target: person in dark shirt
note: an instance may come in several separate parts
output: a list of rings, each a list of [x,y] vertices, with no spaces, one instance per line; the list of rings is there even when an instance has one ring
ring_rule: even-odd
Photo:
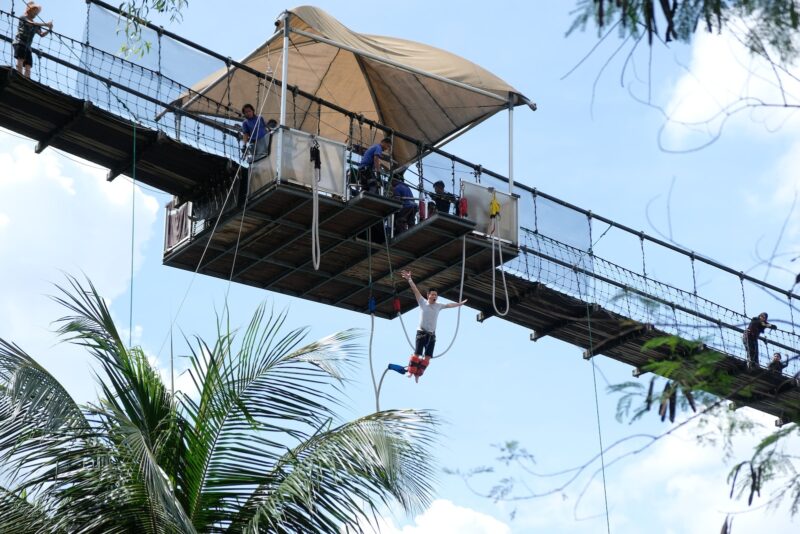
[[[767,328],[776,329],[776,326],[767,322],[768,316],[767,312],[763,312],[756,317],[752,318],[748,326],[743,333],[743,342],[746,349],[748,361],[748,369],[759,368],[759,363],[758,358],[759,354],[758,349],[758,341],[759,337]]]
[[[393,196],[402,201],[401,209],[395,215],[394,229],[396,235],[405,231],[410,227],[414,225],[416,212],[416,204],[410,187],[406,184],[403,175],[395,174],[392,179],[392,188]]]
[[[33,2],[28,2],[24,15],[20,17],[18,29],[16,36],[13,43],[14,56],[17,61],[16,68],[18,72],[28,78],[30,78],[30,73],[33,62],[33,57],[31,48],[34,37],[38,34],[42,38],[52,31],[53,25],[52,21],[45,23],[39,23],[34,21],[42,10],[41,6]]]
[[[776,352],[773,356],[773,358],[770,362],[768,366],[768,370],[772,372],[780,374],[785,367],[788,366],[788,362],[782,362],[782,357],[780,353]]]
[[[392,140],[388,137],[381,140],[381,142],[370,146],[363,155],[358,167],[359,180],[362,190],[377,194],[381,182],[380,177],[381,165],[380,161],[383,154],[391,149],[392,145]]]
[[[433,202],[429,203],[429,207],[430,215],[433,215],[434,210],[430,208],[435,208],[435,212],[449,214],[451,209],[451,205],[456,202],[455,196],[449,193],[445,192],[445,187],[444,182],[440,180],[433,184],[434,192],[430,196]]]

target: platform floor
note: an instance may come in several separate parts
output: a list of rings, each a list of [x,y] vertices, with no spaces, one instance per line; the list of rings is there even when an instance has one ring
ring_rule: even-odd
[[[177,246],[165,254],[164,264],[197,272],[367,314],[370,297],[375,299],[376,315],[389,319],[396,315],[394,300],[396,295],[400,300],[400,309],[404,312],[417,306],[407,285],[400,277],[400,270],[411,269],[423,290],[432,287],[445,291],[457,286],[461,278],[462,255],[466,258],[464,269],[467,276],[475,276],[492,268],[492,244],[484,237],[472,234],[474,222],[449,215],[435,215],[385,243],[383,221],[401,208],[400,201],[365,193],[348,201],[320,195],[319,204],[320,269],[314,270],[311,243],[312,193],[306,187],[282,182],[268,186],[250,197],[246,203],[222,216],[214,232],[211,224],[192,239]],[[515,258],[517,249],[504,244],[504,258]]]

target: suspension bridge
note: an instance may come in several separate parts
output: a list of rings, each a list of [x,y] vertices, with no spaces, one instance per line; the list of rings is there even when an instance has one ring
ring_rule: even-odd
[[[19,14],[0,10],[0,54],[9,65],[0,67],[0,126],[35,140],[37,153],[51,146],[108,168],[109,181],[123,174],[176,197],[167,209],[163,264],[391,320],[417,304],[396,273],[411,268],[420,285],[437,287],[441,295],[454,301],[461,293],[478,312],[478,321],[507,320],[528,330],[532,341],[549,336],[581,348],[585,359],[601,354],[631,366],[636,377],[650,361],[673,357],[666,348],[641,350],[646,341],[669,335],[702,342],[702,348],[723,356],[719,366],[733,378],[730,401],[774,415],[782,422],[800,417],[800,391],[796,379],[800,365],[793,357],[782,373],[767,371],[766,364],[773,351],[795,357],[800,351],[794,316],[800,296],[663,240],[571,204],[440,149],[443,143],[491,115],[464,118],[465,128],[451,128],[434,137],[417,121],[404,131],[380,122],[389,112],[354,112],[289,82],[299,75],[305,56],[284,80],[272,70],[269,47],[249,57],[267,58],[263,68],[255,68],[252,61],[237,62],[157,27],[144,26],[144,38],[152,41],[152,52],[144,58],[123,58],[114,29],[119,12],[101,1],[87,1],[86,30],[82,40],[57,34],[35,41],[32,79],[15,72],[12,45]],[[454,196],[462,195],[464,186],[504,192],[513,206],[513,227],[500,236],[488,232],[477,204],[464,217],[438,212],[395,236],[385,223],[403,207],[397,198],[353,190],[345,171],[362,147],[390,135],[422,201],[435,181],[443,181]],[[282,146],[261,164],[243,161],[240,146],[241,97],[230,82],[235,71],[254,101],[265,102],[264,114],[280,117]],[[275,167],[284,169],[291,157],[286,139],[314,143],[316,139],[333,139],[323,148],[342,157],[341,178],[334,189],[319,192],[311,176],[275,180]],[[781,327],[761,337],[761,369],[747,370],[742,334],[751,317],[762,311],[747,304],[765,298]],[[176,67],[176,49],[195,58],[192,69]],[[306,26],[283,38],[313,40]],[[195,67],[202,63],[210,77],[197,81]],[[376,73],[380,59],[366,55]],[[501,108],[530,103],[523,99]],[[421,81],[426,73],[411,72]],[[303,43],[291,41],[298,51]]]

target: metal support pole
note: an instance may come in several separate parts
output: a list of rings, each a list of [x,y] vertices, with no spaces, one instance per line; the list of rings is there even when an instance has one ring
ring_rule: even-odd
[[[508,142],[509,145],[508,162],[509,195],[513,195],[514,183],[514,164],[513,153],[514,137],[513,118],[514,106],[512,101],[509,101],[508,110],[509,125]]]
[[[280,114],[280,129],[278,135],[278,144],[277,142],[278,151],[276,159],[276,170],[277,174],[276,181],[279,182],[282,174],[283,154],[283,149],[286,121],[286,111],[287,104],[286,97],[288,89],[288,65],[289,43],[289,29],[288,25],[289,17],[289,11],[284,11],[281,16],[281,20],[283,24],[283,38],[282,61]]]

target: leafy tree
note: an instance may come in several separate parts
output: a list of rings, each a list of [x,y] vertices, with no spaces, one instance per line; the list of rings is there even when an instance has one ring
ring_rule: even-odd
[[[142,55],[149,53],[152,43],[142,39],[142,25],[150,20],[152,13],[166,14],[171,22],[181,22],[184,9],[188,7],[188,0],[124,0],[119,6],[121,13],[126,15],[120,22],[126,38],[126,42],[122,47],[123,52]]]
[[[355,332],[347,331],[304,345],[305,330],[299,328],[281,336],[286,316],[259,308],[242,334],[223,328],[211,343],[195,337],[188,360],[196,393],[170,392],[142,349],[125,347],[105,304],[90,282],[86,287],[70,277],[70,286],[56,298],[70,313],[57,322],[63,338],[88,350],[98,365],[99,399],[87,405],[78,405],[55,378],[15,344],[0,339],[0,531],[9,533],[124,532],[339,532],[343,526],[359,531],[384,503],[397,502],[408,512],[424,508],[431,497],[432,466],[429,461],[435,422],[427,412],[404,410],[380,412],[340,424],[335,411],[344,369],[353,362]]]
[[[618,395],[617,420],[633,423],[657,408],[657,415],[663,423],[669,418],[670,425],[660,434],[632,434],[613,443],[604,449],[605,469],[641,452],[690,423],[696,423],[701,430],[696,437],[700,444],[722,444],[727,460],[732,458],[734,437],[752,434],[755,424],[750,420],[729,409],[727,400],[734,395],[747,397],[758,374],[754,374],[751,381],[735,386],[729,371],[719,365],[724,355],[706,348],[702,341],[689,341],[673,335],[653,339],[643,344],[642,350],[664,350],[666,356],[652,360],[640,370],[654,375],[646,384],[635,381],[608,386],[609,393]],[[575,507],[579,505],[587,490],[603,468],[596,466],[601,458],[599,454],[578,465],[557,472],[544,472],[538,469],[534,455],[516,440],[493,445],[499,453],[492,464],[466,470],[448,469],[448,473],[461,477],[473,492],[490,500],[513,502],[540,498],[565,492],[570,487],[583,483]],[[731,498],[746,498],[749,506],[765,490],[766,506],[775,507],[788,500],[791,515],[800,512],[800,471],[790,438],[800,438],[800,420],[793,420],[768,435],[757,444],[750,458],[736,462],[731,469],[728,479]],[[532,479],[552,481],[542,489],[531,483]],[[731,532],[730,518],[726,518],[722,532]],[[478,488],[488,476],[490,482],[487,490]],[[685,411],[688,416],[676,423],[677,414]],[[793,387],[794,378],[786,377],[786,387]]]
[[[618,27],[621,35],[637,38],[646,35],[650,45],[659,34],[666,43],[674,40],[688,43],[699,28],[703,28],[710,32],[732,29],[732,22],[747,21],[744,40],[752,52],[765,55],[769,47],[779,52],[781,61],[790,62],[796,58],[799,50],[797,32],[800,27],[800,5],[797,0],[672,0],[589,0],[579,0],[576,10],[577,15],[570,30],[583,29],[591,22],[601,31],[611,27]],[[735,31],[740,29],[737,23]]]

